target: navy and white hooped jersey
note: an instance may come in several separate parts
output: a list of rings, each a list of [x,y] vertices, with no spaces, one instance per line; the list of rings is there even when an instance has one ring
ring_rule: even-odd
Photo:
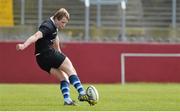
[[[38,39],[35,43],[35,54],[40,53],[49,49],[53,43],[53,40],[56,38],[58,29],[56,27],[51,19],[49,18],[50,19],[46,20],[43,22],[42,23],[39,28],[39,31],[41,31],[43,35],[44,36],[40,39]]]

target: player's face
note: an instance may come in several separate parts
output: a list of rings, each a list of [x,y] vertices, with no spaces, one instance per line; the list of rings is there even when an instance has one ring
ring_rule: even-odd
[[[68,22],[67,18],[65,17],[62,18],[62,19],[57,22],[58,26],[58,28],[63,29],[64,29],[64,28]]]

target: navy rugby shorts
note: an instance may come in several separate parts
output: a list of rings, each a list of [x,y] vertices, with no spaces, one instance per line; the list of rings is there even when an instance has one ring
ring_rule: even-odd
[[[53,68],[59,68],[61,64],[62,64],[66,57],[63,53],[61,53],[58,51],[54,49],[48,49],[50,50],[46,50],[45,52],[38,53],[40,54],[36,56],[36,60],[40,68],[49,73],[50,73],[50,69]]]

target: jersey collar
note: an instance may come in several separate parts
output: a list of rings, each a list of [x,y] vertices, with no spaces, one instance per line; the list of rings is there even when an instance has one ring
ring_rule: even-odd
[[[54,16],[50,17],[50,19],[53,23],[56,28],[57,28],[57,27],[53,18],[53,17]]]

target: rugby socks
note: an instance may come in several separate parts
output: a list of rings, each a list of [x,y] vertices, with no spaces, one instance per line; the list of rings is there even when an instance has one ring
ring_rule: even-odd
[[[69,78],[70,83],[74,86],[80,95],[84,95],[85,93],[85,91],[77,75],[71,75]]]
[[[69,84],[67,81],[63,80],[62,82],[61,80],[60,89],[64,98],[64,101],[67,103],[71,103],[72,101],[70,97],[70,93]]]

